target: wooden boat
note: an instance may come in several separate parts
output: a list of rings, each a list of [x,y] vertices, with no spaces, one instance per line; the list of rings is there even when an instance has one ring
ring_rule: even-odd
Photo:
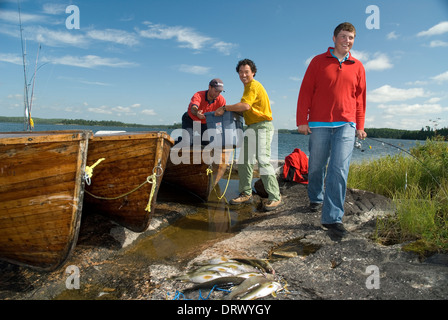
[[[0,259],[16,264],[22,265],[42,270],[51,271],[61,266],[69,256],[77,241],[80,225],[83,200],[84,180],[88,143],[91,131],[52,131],[50,132],[22,132],[0,133]]]
[[[171,150],[171,154],[168,161],[164,177],[164,183],[176,186],[194,195],[203,201],[207,201],[211,193],[223,176],[226,171],[227,167],[232,161],[234,152],[234,148],[221,149],[219,148],[206,150],[208,148],[195,149],[191,148],[176,148],[176,146]],[[218,154],[213,153],[217,151],[222,151]],[[187,155],[183,155],[184,151]]]
[[[99,132],[94,135],[89,142],[88,165],[92,167],[93,171],[91,175],[90,184],[86,184],[86,194],[84,198],[85,212],[100,214],[135,232],[144,232],[149,225],[151,216],[154,210],[158,191],[165,169],[170,150],[174,143],[173,139],[165,132]]]

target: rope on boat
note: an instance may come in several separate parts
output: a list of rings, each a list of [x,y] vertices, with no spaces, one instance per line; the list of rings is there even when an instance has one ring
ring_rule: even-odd
[[[121,195],[114,197],[104,197],[95,195],[84,189],[85,193],[86,193],[96,199],[103,200],[116,200],[122,198],[131,194],[136,191],[142,187],[147,183],[152,184],[151,190],[148,202],[145,211],[151,212],[151,205],[157,184],[157,177],[161,176],[163,172],[163,168],[159,165],[153,168],[153,174],[147,177],[145,182],[144,182],[132,190]],[[102,158],[97,161],[94,165],[90,167],[86,167],[86,182],[90,186],[90,179],[93,174],[93,168],[106,159]],[[160,173],[157,171],[160,170]],[[88,178],[88,183],[87,181]]]
[[[93,169],[103,161],[106,159],[104,158],[102,158],[98,160],[91,166],[86,166],[85,171],[85,180],[88,185],[90,185],[92,176],[93,176]]]
[[[214,190],[216,195],[217,195],[218,200],[221,200],[225,195],[228,188],[232,172],[233,168],[234,161],[235,149],[233,149],[232,162],[230,166],[229,174],[227,180],[226,186],[224,191],[222,195],[220,196],[218,195],[216,190],[216,186],[214,186]],[[213,173],[213,169],[212,171],[209,167],[206,171],[208,175]],[[213,176],[211,177],[212,181],[213,186],[214,185]]]

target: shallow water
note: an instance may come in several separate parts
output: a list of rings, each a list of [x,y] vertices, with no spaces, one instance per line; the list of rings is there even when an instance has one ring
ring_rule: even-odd
[[[130,250],[128,254],[133,255],[137,255],[149,261],[158,261],[162,260],[175,262],[181,260],[185,255],[189,255],[208,243],[226,238],[239,231],[243,223],[252,216],[257,209],[255,204],[244,205],[239,207],[230,206],[226,201],[238,195],[238,180],[230,180],[225,196],[221,200],[217,198],[222,196],[222,190],[224,190],[228,181],[224,179],[219,182],[217,187],[210,197],[208,202],[204,203],[191,203],[192,198],[189,194],[176,190],[172,193],[168,192],[162,188],[158,195],[158,202],[161,203],[168,201],[175,197],[177,203],[184,203],[188,210],[186,215],[155,234],[141,240]]]

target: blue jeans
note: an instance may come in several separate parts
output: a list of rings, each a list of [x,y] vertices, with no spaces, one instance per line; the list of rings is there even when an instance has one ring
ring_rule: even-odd
[[[321,223],[325,224],[342,223],[342,218],[344,214],[344,205],[349,167],[355,140],[355,128],[348,124],[335,128],[311,128],[311,132],[309,143],[309,174],[308,195],[311,203],[323,203],[322,212]]]

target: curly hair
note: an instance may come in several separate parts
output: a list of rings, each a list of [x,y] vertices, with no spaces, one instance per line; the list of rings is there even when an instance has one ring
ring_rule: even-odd
[[[255,64],[252,60],[248,59],[244,59],[239,61],[236,68],[236,72],[239,73],[240,66],[247,65],[252,69],[250,70],[254,73],[254,77],[257,72],[257,69]]]

